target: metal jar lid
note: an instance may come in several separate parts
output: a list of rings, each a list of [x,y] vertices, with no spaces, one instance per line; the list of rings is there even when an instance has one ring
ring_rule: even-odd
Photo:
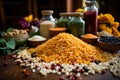
[[[91,6],[95,4],[97,2],[94,0],[93,1],[91,0],[92,1],[89,0],[85,2],[87,6]]]
[[[68,15],[73,16],[78,16],[82,17],[83,15],[83,13],[79,12],[72,12]]]
[[[42,15],[48,15],[53,14],[53,10],[43,10],[41,11]]]
[[[63,16],[69,16],[71,14],[66,12],[65,13],[61,13],[58,15]]]

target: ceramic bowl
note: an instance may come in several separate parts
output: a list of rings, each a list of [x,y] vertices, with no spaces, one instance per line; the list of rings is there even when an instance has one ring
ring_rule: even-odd
[[[8,41],[10,38],[14,38],[16,45],[16,46],[20,46],[25,44],[26,43],[28,38],[29,38],[29,36],[26,32],[26,34],[21,34],[12,36],[8,35],[2,35],[1,37]]]
[[[31,47],[35,47],[45,42],[47,40],[39,41],[33,41],[28,39],[28,43]]]
[[[64,27],[53,27],[55,28],[50,28],[49,31],[49,38],[51,38],[60,33],[65,32],[66,32],[66,28]]]
[[[85,42],[89,44],[96,45],[99,43],[97,41],[98,37],[96,38],[84,37],[82,34],[81,39]]]
[[[120,50],[120,41],[119,41],[115,43],[105,42],[101,40],[101,38],[105,38],[106,37],[102,37],[97,40],[98,41],[98,45],[100,48],[100,49],[110,52],[114,53],[112,52],[116,52]]]
[[[46,40],[47,42],[47,39],[41,36],[36,35],[28,39],[28,43],[30,45],[28,46],[35,47],[45,42]]]

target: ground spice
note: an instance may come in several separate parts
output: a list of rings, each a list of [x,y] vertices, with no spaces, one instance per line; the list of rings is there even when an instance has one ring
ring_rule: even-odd
[[[88,38],[99,38],[97,36],[89,33],[86,34],[81,37]]]
[[[96,47],[86,43],[71,34],[65,33],[61,33],[56,36],[50,39],[41,45],[40,45],[35,48],[31,48],[27,50],[31,53],[36,52],[36,55],[46,62],[57,61],[59,61],[59,63],[65,63],[72,64],[73,62],[78,63],[83,63],[88,64],[93,60],[99,60],[103,62],[104,62],[110,59],[111,58],[111,54],[108,53],[103,51]]]

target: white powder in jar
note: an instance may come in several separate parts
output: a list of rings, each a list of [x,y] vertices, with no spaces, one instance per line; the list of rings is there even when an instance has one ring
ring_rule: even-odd
[[[49,37],[49,28],[55,27],[55,22],[51,21],[44,21],[40,23],[40,35],[48,39]]]

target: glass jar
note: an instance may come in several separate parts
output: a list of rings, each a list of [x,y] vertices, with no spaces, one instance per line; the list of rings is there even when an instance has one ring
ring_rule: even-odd
[[[55,23],[52,21],[44,21],[40,23],[40,35],[48,39],[49,39],[49,29],[55,27]]]
[[[47,20],[51,21],[55,21],[55,20],[52,15],[53,14],[53,10],[42,10],[41,12],[42,16],[41,21],[46,21]]]
[[[40,35],[48,39],[49,39],[49,28],[55,27],[55,20],[52,15],[53,14],[53,10],[42,10],[41,13],[42,13],[42,17],[40,23]]]
[[[97,33],[97,28],[98,22],[97,18],[98,14],[98,10],[96,6],[95,7],[96,1],[94,0],[87,0],[86,3],[85,11],[84,15],[84,19],[86,24],[85,23],[86,27],[85,25],[86,29],[86,33],[91,33],[96,35]]]
[[[70,22],[70,18],[69,13],[60,13],[60,17],[56,24],[57,27],[66,27],[67,29],[67,24],[69,20]]]
[[[72,14],[71,12],[71,19],[68,23],[68,29],[69,33],[70,33],[79,38],[81,37],[81,34],[82,36],[85,32],[85,23],[83,19],[82,18],[82,13],[77,12],[73,12]]]

